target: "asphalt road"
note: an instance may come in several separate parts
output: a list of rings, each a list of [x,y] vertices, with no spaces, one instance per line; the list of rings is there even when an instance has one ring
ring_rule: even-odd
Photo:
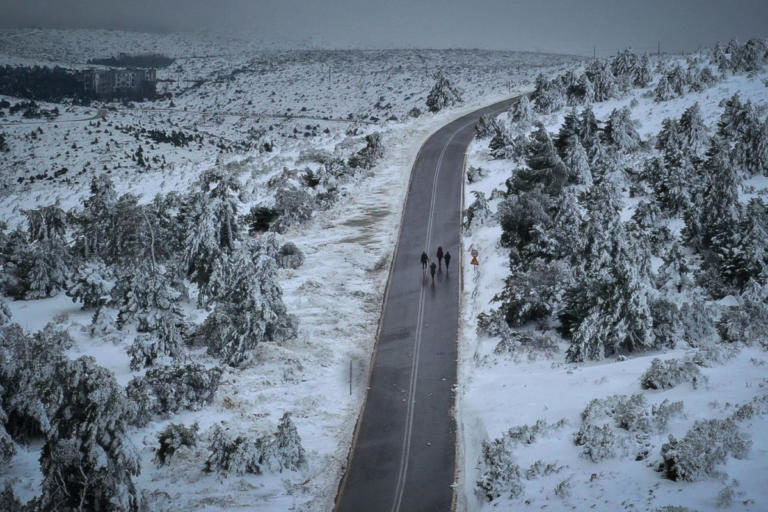
[[[358,426],[350,463],[341,485],[336,506],[337,512],[413,512],[451,511],[454,501],[456,427],[453,413],[457,370],[457,343],[460,284],[460,236],[463,169],[466,150],[474,135],[474,125],[481,115],[505,111],[515,99],[510,99],[471,113],[447,125],[432,135],[422,147],[414,164],[398,242],[387,290],[366,403]],[[423,250],[435,261],[438,245],[452,254],[451,269],[438,272],[433,283],[429,275],[423,276],[419,259]]]

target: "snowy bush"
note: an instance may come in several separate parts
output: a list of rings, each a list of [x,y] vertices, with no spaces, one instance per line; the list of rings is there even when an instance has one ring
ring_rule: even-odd
[[[262,470],[264,455],[264,449],[262,440],[251,441],[242,436],[234,437],[218,425],[214,425],[210,436],[209,448],[210,454],[205,464],[205,472],[216,472],[220,475],[225,477],[232,473],[239,475],[247,473],[260,474]]]
[[[593,399],[581,413],[582,422],[581,427],[574,437],[575,444],[582,447],[582,454],[594,462],[617,456],[621,452],[629,451],[637,460],[645,459],[648,454],[647,438],[649,434],[665,431],[670,418],[682,413],[683,406],[682,402],[671,403],[666,400],[650,408],[643,394],[635,394],[631,396],[621,395],[614,395],[601,399]]]
[[[433,87],[428,94],[426,102],[427,107],[430,112],[438,112],[446,107],[461,103],[463,101],[460,93],[441,72],[434,75],[435,83]]]
[[[140,471],[139,459],[127,440],[126,431],[129,406],[122,389],[109,371],[96,365],[92,358],[83,357],[74,361],[64,360],[57,363],[54,382],[58,384],[47,398],[53,407],[50,425],[40,458],[41,469],[43,475],[41,505],[42,510],[138,510],[138,496],[132,480]]]
[[[490,207],[484,193],[479,191],[471,191],[475,198],[465,211],[464,216],[464,229],[469,233],[475,227],[483,225],[491,215]]]
[[[521,353],[527,353],[529,360],[535,360],[538,354],[542,354],[549,359],[560,350],[554,338],[547,334],[530,333],[508,330],[494,348],[494,353],[499,355],[504,354],[515,356]]]
[[[214,426],[210,435],[209,449],[210,453],[205,465],[205,471],[210,472],[214,471],[223,476],[227,476],[232,473],[240,475],[247,473],[261,474],[266,471],[276,472],[289,471],[297,471],[305,466],[305,452],[295,426],[290,418],[290,413],[285,413],[282,417],[275,434],[271,434],[252,440],[242,436],[234,437],[218,425]]]
[[[348,164],[350,167],[355,168],[369,169],[373,168],[376,164],[384,155],[384,149],[382,143],[382,136],[378,131],[365,136],[366,146],[350,158]]]
[[[541,460],[536,460],[525,472],[525,476],[526,480],[532,480],[561,472],[566,466],[560,466],[555,463],[545,463]]]
[[[689,382],[694,389],[708,381],[707,377],[702,374],[698,366],[694,363],[690,361],[675,359],[662,360],[655,358],[651,361],[651,367],[640,378],[642,389],[655,389],[659,390],[670,389],[684,382]]]
[[[501,437],[490,441],[482,441],[482,454],[479,462],[481,474],[476,483],[477,489],[489,502],[504,495],[513,498],[520,496],[523,491],[521,468],[514,461],[513,451],[519,444],[532,445],[539,437],[564,427],[566,423],[564,419],[554,424],[549,424],[545,421],[539,420],[532,426],[526,425],[516,426],[503,433]]]
[[[206,369],[200,364],[187,364],[152,368],[148,370],[144,376],[132,379],[125,388],[129,399],[135,407],[135,411],[131,419],[131,423],[140,427],[145,425],[156,415],[176,412],[187,409],[192,410],[199,410],[211,402],[219,385],[222,370],[218,368]]]
[[[582,426],[576,434],[574,438],[574,443],[578,446],[582,446],[582,455],[586,457],[593,462],[598,462],[608,458],[612,458],[616,456],[616,447],[619,441],[610,426],[606,424],[599,426],[591,424],[587,424]]]
[[[305,260],[304,254],[301,251],[293,242],[287,242],[281,246],[277,258],[277,263],[280,268],[287,268],[296,269],[302,266]]]
[[[176,451],[182,447],[192,448],[196,446],[199,426],[196,422],[188,428],[182,424],[178,424],[170,423],[163,431],[158,434],[158,439],[159,447],[155,449],[155,459],[159,466],[167,464],[174,455]]]
[[[508,442],[505,437],[488,442],[483,440],[482,449],[482,455],[480,460],[481,470],[480,478],[475,482],[478,490],[489,502],[502,496],[513,498],[520,496],[523,492],[523,485],[521,481],[521,471],[519,466],[514,463],[513,452],[514,445]]]
[[[270,228],[280,233],[284,233],[291,226],[302,223],[310,219],[316,206],[315,200],[306,190],[290,187],[281,187],[275,194],[275,203],[273,208],[278,214],[276,220],[272,223]]]
[[[698,420],[680,441],[673,436],[669,435],[669,442],[664,444],[661,449],[661,454],[663,461],[660,469],[666,477],[672,480],[695,481],[704,479],[713,475],[718,464],[724,463],[728,455],[741,460],[747,456],[751,444],[738,429],[735,423],[731,419],[723,420]]]
[[[479,181],[484,178],[488,175],[488,171],[481,167],[471,167],[471,165],[467,171],[467,183],[474,183]]]

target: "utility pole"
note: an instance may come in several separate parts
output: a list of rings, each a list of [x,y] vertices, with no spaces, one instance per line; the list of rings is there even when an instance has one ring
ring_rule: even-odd
[[[596,46],[593,46],[593,60],[596,60]]]

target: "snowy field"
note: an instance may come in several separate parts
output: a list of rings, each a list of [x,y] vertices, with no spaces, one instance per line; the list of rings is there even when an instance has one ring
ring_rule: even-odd
[[[690,272],[687,283],[676,290],[649,288],[648,302],[661,295],[680,308],[704,303],[705,317],[698,317],[699,334],[683,339],[670,329],[670,343],[636,352],[622,351],[583,362],[569,362],[569,340],[558,334],[558,312],[567,306],[560,290],[538,300],[545,286],[526,286],[521,277],[513,279],[518,302],[554,308],[495,337],[478,328],[478,314],[491,312],[502,304],[493,298],[504,292],[515,250],[501,244],[503,229],[494,213],[506,201],[516,201],[514,188],[506,198],[507,180],[527,166],[523,156],[493,157],[489,137],[476,139],[469,148],[467,168],[482,168],[466,186],[465,205],[476,205],[477,192],[484,194],[488,210],[478,209],[463,238],[464,253],[476,248],[481,256],[478,269],[465,264],[459,372],[458,411],[462,454],[459,510],[643,510],[738,510],[761,511],[768,509],[768,356],[765,335],[766,275],[757,273],[762,282],[762,306],[744,320],[755,325],[752,337],[725,344],[712,326],[733,307],[744,307],[749,292],[732,291],[717,299],[703,289],[696,267],[702,259],[688,247],[682,250]],[[590,106],[603,128],[614,109],[629,108],[632,125],[642,143],[632,151],[619,152],[611,167],[601,169],[603,181],[615,182],[619,205],[615,221],[627,226],[638,221],[638,204],[653,200],[654,189],[637,185],[632,170],[642,171],[644,162],[660,153],[653,149],[666,118],[680,119],[684,112],[698,102],[707,137],[715,134],[726,102],[736,93],[744,104],[750,101],[764,130],[768,108],[768,71],[729,72],[710,87],[657,103],[654,98],[660,76],[656,67],[651,83]],[[728,450],[726,441],[699,441],[694,450],[697,457],[716,449],[726,455],[706,471],[700,459],[696,477],[671,479],[658,469],[663,462],[662,449],[670,434],[681,441],[698,420],[731,419],[738,425],[738,439],[748,442],[746,453]],[[570,106],[548,113],[536,113],[522,123],[514,109],[497,119],[510,145],[516,135],[532,133],[532,121],[541,121],[555,144]],[[683,379],[661,389],[644,389],[643,378],[654,359],[700,361],[687,367],[696,377]],[[743,206],[752,198],[768,199],[768,167],[754,175],[739,171],[738,199]],[[672,242],[680,242],[685,222],[682,215],[661,214],[652,226],[667,227]],[[522,251],[551,242],[561,225],[555,216],[554,225],[543,223],[531,229],[533,243]],[[651,282],[659,279],[663,262],[658,249],[651,249]],[[560,276],[581,272],[579,259],[562,262]],[[581,222],[589,221],[591,196],[579,196]],[[598,186],[590,178],[570,187],[577,194]],[[657,411],[681,401],[682,409],[668,415]],[[592,400],[622,395],[621,399],[592,404],[591,412],[586,410]],[[588,163],[597,183],[599,156]],[[633,422],[653,422],[662,417],[657,427],[638,427]],[[534,225],[542,216],[532,209],[528,215]],[[643,260],[645,250],[632,253],[630,259]],[[701,354],[709,350],[721,355],[710,360]],[[691,185],[699,178],[691,173],[684,179]],[[662,61],[667,70],[677,61]],[[707,64],[709,53],[698,58]]]
[[[538,72],[554,75],[579,61],[574,57],[481,51],[337,51],[268,49],[256,43],[202,36],[140,34],[104,31],[0,31],[0,64],[85,66],[88,59],[115,55],[121,51],[162,53],[177,61],[159,72],[160,89],[173,97],[152,102],[93,104],[87,107],[37,102],[42,110],[58,109],[60,116],[50,121],[28,118],[1,108],[0,129],[9,151],[0,153],[0,210],[8,228],[1,237],[6,252],[15,229],[27,230],[27,211],[54,204],[63,212],[81,211],[96,177],[110,177],[115,195],[134,194],[138,211],[147,213],[155,196],[176,192],[184,198],[197,196],[202,176],[231,176],[238,193],[231,193],[240,228],[232,253],[272,235],[278,247],[292,242],[306,258],[298,268],[279,268],[275,277],[286,312],[295,320],[296,334],[281,341],[263,341],[251,349],[246,363],[229,366],[197,344],[183,349],[183,362],[221,370],[217,388],[208,401],[154,415],[143,427],[128,425],[125,434],[137,455],[140,472],[132,481],[151,510],[288,510],[323,511],[331,509],[365,391],[385,284],[412,162],[422,142],[439,127],[466,112],[529,89]],[[108,302],[96,327],[93,307],[84,309],[64,293],[64,282],[41,298],[5,299],[10,319],[31,335],[49,325],[72,338],[64,353],[71,361],[86,355],[113,374],[120,388],[157,367],[132,369],[130,350],[144,334],[135,318],[116,330],[114,320],[122,303]],[[231,470],[204,472],[220,425],[231,438],[264,439],[281,428],[284,413],[289,413],[305,453],[298,469],[253,471],[243,460],[250,452],[237,452]],[[45,439],[38,435],[15,442],[15,453],[0,471],[0,483],[8,483],[22,503],[39,495],[44,479],[39,463]],[[279,197],[286,190],[305,201],[284,206],[285,225],[277,235],[248,234],[244,217],[255,208],[282,208]],[[188,328],[195,332],[221,303],[199,304],[201,287],[186,280],[187,297],[173,299]],[[196,445],[179,447],[167,465],[157,464],[158,435],[172,425],[198,426]],[[426,113],[426,99],[438,69],[462,91],[465,101],[436,114]],[[369,168],[349,168],[344,163],[366,147],[368,135],[379,133],[383,155]],[[183,132],[191,141],[177,146],[150,132]],[[19,261],[4,253],[5,273]],[[73,244],[77,234],[67,229],[63,243]],[[163,264],[167,277],[174,267],[170,260]],[[182,199],[179,210],[195,206]],[[11,105],[22,100],[4,97]]]

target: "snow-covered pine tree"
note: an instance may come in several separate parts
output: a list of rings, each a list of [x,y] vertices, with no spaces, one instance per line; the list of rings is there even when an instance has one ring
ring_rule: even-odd
[[[95,363],[94,358],[82,357],[74,361],[63,359],[56,366],[54,380],[56,384],[47,397],[53,408],[50,425],[40,458],[41,468],[43,475],[41,503],[42,510],[121,510],[138,511],[140,502],[132,479],[140,472],[139,459],[127,439],[126,432],[129,407],[122,389],[115,380],[113,374]]]
[[[593,181],[587,154],[577,136],[572,136],[571,143],[566,146],[563,161],[569,172],[569,182],[575,184],[584,185],[588,187],[592,185]]]
[[[620,91],[626,92],[632,88],[639,64],[639,58],[629,48],[617,53],[611,61],[610,66],[611,71],[616,80],[617,86]]]
[[[463,101],[460,93],[440,71],[434,75],[435,84],[427,96],[426,105],[430,112],[438,112],[446,107],[461,103]]]
[[[679,124],[679,133],[681,140],[682,148],[689,154],[696,156],[701,155],[705,152],[708,135],[708,131],[701,114],[700,106],[697,102],[685,110],[681,116]]]
[[[595,156],[600,152],[600,127],[598,122],[592,109],[588,106],[581,113],[579,129],[580,142],[587,152],[590,159],[590,163],[594,161]]]
[[[130,366],[132,370],[137,371],[147,367],[156,365],[160,363],[169,364],[177,363],[184,359],[186,352],[185,347],[186,325],[180,315],[169,311],[163,311],[152,316],[152,325],[146,325],[140,326],[140,330],[144,332],[136,337],[128,352],[131,357]]]
[[[500,129],[500,127],[496,117],[489,115],[482,115],[475,126],[475,135],[477,139],[485,139],[494,136]]]
[[[731,162],[727,142],[716,136],[711,138],[710,147],[707,152],[707,158],[701,170],[704,182],[701,192],[694,197],[694,206],[685,213],[686,226],[682,232],[687,243],[699,250],[714,250],[725,247],[727,240],[733,240],[739,215],[738,184],[741,180]]]
[[[657,288],[667,294],[681,293],[685,290],[690,289],[694,284],[692,276],[692,266],[682,249],[678,243],[674,243],[665,254],[663,258],[663,263],[659,268],[655,280]]]
[[[744,215],[739,224],[738,242],[732,251],[727,253],[728,258],[724,259],[721,265],[721,274],[741,291],[750,280],[760,284],[768,284],[768,206],[759,198],[752,198],[747,206]]]
[[[574,136],[578,138],[581,136],[581,124],[578,113],[575,109],[571,109],[566,114],[563,122],[559,129],[558,134],[553,143],[559,155],[562,159],[565,159],[565,151],[568,146],[572,144],[571,139]]]
[[[138,316],[140,321],[140,328],[145,331],[152,331],[155,327],[155,317],[170,314],[180,319],[182,314],[178,304],[184,293],[176,288],[171,275],[161,267],[154,267],[149,263],[143,263],[133,268],[119,279],[119,284],[112,290],[115,301],[119,306],[119,312],[117,320],[117,325],[120,330],[130,321]]]
[[[639,148],[641,140],[639,135],[633,125],[631,118],[631,110],[627,107],[620,109],[615,109],[611,112],[603,132],[605,143],[611,145],[618,149],[625,151],[633,151]]]
[[[280,341],[296,335],[294,321],[288,314],[282,299],[282,291],[277,281],[275,261],[266,254],[245,244],[237,250],[225,261],[216,267],[206,290],[208,296],[218,302],[201,328],[201,335],[207,340],[209,354],[220,357],[225,364],[237,366],[248,360],[251,351],[260,343],[266,341]]]
[[[726,54],[719,41],[718,41],[714,47],[712,51],[711,60],[712,64],[716,66],[721,73],[725,73],[730,70],[730,58]]]
[[[646,54],[640,58],[640,62],[635,69],[634,74],[632,78],[634,87],[640,88],[644,88],[650,85],[653,76],[648,55]]]
[[[618,90],[615,78],[611,71],[608,63],[597,60],[593,60],[586,68],[585,73],[593,86],[595,102],[602,102],[617,96]]]
[[[35,299],[53,296],[60,290],[65,288],[71,259],[65,238],[66,222],[66,215],[56,204],[38,209],[23,211],[28,221],[27,239],[29,244],[25,249],[19,275],[26,288],[24,298]]]
[[[762,70],[764,64],[768,61],[768,51],[765,41],[761,39],[751,39],[742,46],[736,45],[731,52],[731,63],[732,69],[736,72],[750,72]]]
[[[512,122],[517,123],[519,128],[522,130],[526,130],[533,121],[535,116],[533,106],[528,96],[529,95],[522,95],[518,101],[512,104],[509,111]]]
[[[660,77],[654,90],[654,102],[661,102],[668,101],[676,97],[671,85],[666,75]]]
[[[106,253],[106,246],[109,236],[109,226],[108,215],[113,210],[118,199],[113,182],[108,176],[100,174],[93,177],[90,186],[90,196],[83,203],[83,211],[70,213],[71,223],[77,227],[75,238],[75,246],[77,251],[83,258],[88,259],[94,256],[105,257]]]
[[[290,413],[285,412],[281,419],[276,433],[274,438],[270,444],[271,450],[274,454],[272,458],[274,462],[271,469],[281,472],[284,470],[291,471],[296,471],[300,469],[305,465],[306,461],[305,451],[296,427],[291,418]]]
[[[540,73],[536,79],[534,92],[530,96],[537,112],[546,114],[556,111],[566,105],[565,90],[561,81],[557,79],[549,80]]]
[[[216,261],[223,254],[231,251],[238,236],[238,227],[237,220],[239,199],[237,194],[240,190],[240,186],[235,176],[223,170],[213,169],[203,173],[198,181],[199,191],[191,196],[187,207],[185,228],[186,232],[184,262],[191,280],[201,286],[206,285]]]
[[[718,123],[717,135],[725,141],[731,142],[735,142],[746,137],[749,132],[759,121],[755,108],[749,100],[745,103],[742,103],[737,92],[730,98],[722,103],[723,108],[723,112]]]
[[[529,142],[526,147],[526,163],[529,169],[520,169],[513,179],[515,190],[531,190],[538,184],[543,185],[548,193],[554,196],[559,195],[561,189],[568,181],[568,170],[558,155],[553,142],[543,124],[539,124],[538,129],[529,135]]]

